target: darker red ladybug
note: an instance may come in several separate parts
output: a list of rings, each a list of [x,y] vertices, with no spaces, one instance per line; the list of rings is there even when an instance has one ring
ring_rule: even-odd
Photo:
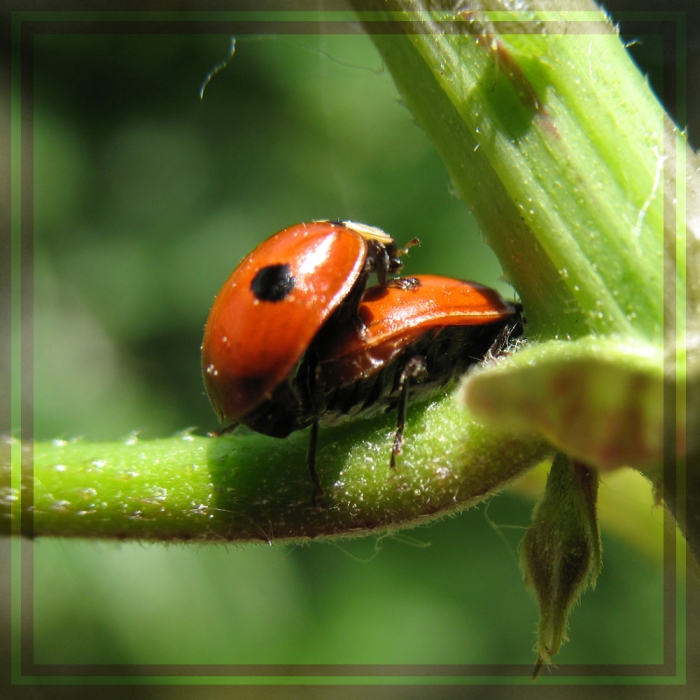
[[[357,321],[357,309],[371,273],[376,273],[381,287],[387,283],[387,276],[401,270],[400,251],[390,236],[376,228],[350,222],[320,221],[295,225],[276,234],[258,246],[233,272],[217,296],[206,325],[202,348],[202,361],[205,386],[212,404],[222,422],[245,424],[257,432],[281,438],[298,429],[308,426],[322,410],[323,393],[314,386],[318,340],[321,329],[330,324],[334,328],[352,327]],[[321,491],[311,457],[309,463],[316,490]]]
[[[498,355],[510,341],[522,334],[522,318],[519,306],[508,303],[493,289],[471,282],[430,275],[423,275],[413,278],[396,280],[385,287],[368,288],[357,311],[362,324],[345,327],[340,334],[328,339],[319,350],[320,383],[324,388],[324,411],[317,419],[325,423],[335,423],[354,417],[373,414],[381,410],[398,409],[397,427],[389,465],[394,468],[396,455],[401,452],[405,414],[407,403],[442,387],[491,353]]]

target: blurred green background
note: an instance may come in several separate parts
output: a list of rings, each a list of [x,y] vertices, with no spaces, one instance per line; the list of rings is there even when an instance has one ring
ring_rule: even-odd
[[[401,243],[417,235],[423,243],[406,258],[406,273],[430,272],[476,279],[512,296],[465,205],[451,196],[449,178],[432,147],[402,104],[368,37],[359,35],[237,37],[235,56],[198,97],[203,78],[229,52],[228,36],[39,36],[35,51],[35,438],[117,439],[137,429],[143,439],[165,436],[194,425],[201,434],[217,426],[203,388],[198,360],[202,331],[212,299],[232,269],[255,244],[285,226],[309,219],[351,219],[385,228]],[[533,596],[523,589],[515,551],[533,505],[529,497],[511,491],[478,508],[433,526],[392,537],[294,547],[169,546],[41,540],[35,546],[35,660],[40,663],[532,663],[537,614]],[[557,659],[559,663],[661,663],[663,659],[662,572],[657,548],[644,554],[604,531],[604,567],[595,592],[588,592],[571,617],[570,641]],[[661,514],[649,499],[649,519],[660,529]]]

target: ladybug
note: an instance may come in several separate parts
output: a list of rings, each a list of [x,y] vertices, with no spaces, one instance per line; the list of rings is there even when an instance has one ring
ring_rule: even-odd
[[[397,426],[389,466],[395,468],[397,455],[401,452],[407,404],[442,387],[488,356],[501,353],[509,342],[522,334],[523,322],[520,306],[508,303],[494,289],[472,282],[431,275],[421,275],[416,277],[394,280],[386,285],[367,288],[357,312],[361,324],[349,325],[319,348],[320,383],[324,388],[324,411],[316,420],[329,424],[396,408],[398,412]]]
[[[243,260],[230,276],[217,296],[205,327],[202,349],[202,365],[206,391],[221,422],[245,425],[258,432],[280,438],[309,425],[322,410],[323,395],[316,388],[315,377],[319,339],[323,328],[339,329],[357,324],[357,309],[371,274],[375,273],[381,287],[385,286],[389,275],[397,273],[402,267],[400,256],[418,240],[411,241],[405,249],[398,249],[393,239],[380,229],[352,222],[317,221],[298,224],[281,231],[265,241]],[[314,465],[314,457],[309,457],[309,465],[316,492],[322,493]]]

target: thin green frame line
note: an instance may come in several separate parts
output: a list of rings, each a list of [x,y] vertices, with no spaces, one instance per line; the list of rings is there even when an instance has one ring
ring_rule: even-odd
[[[13,61],[11,79],[11,197],[12,275],[12,378],[19,378],[21,371],[21,348],[19,344],[20,311],[21,229],[21,106],[20,101],[21,63],[18,59],[22,23],[41,21],[142,22],[209,22],[213,21],[314,22],[357,22],[360,17],[390,21],[392,17],[384,13],[378,18],[376,13],[322,12],[84,12],[51,11],[47,12],[12,12]],[[329,677],[311,676],[252,677],[248,676],[183,677],[177,676],[117,677],[72,676],[68,677],[22,676],[19,668],[21,636],[18,617],[21,585],[21,542],[14,538],[11,549],[12,569],[12,659],[13,680],[23,684],[75,684],[176,684],[295,685],[340,685],[344,684],[361,685],[512,685],[531,682],[529,676],[496,677],[490,676],[333,676]],[[685,551],[681,544],[676,556],[677,626],[677,677],[661,676],[635,677],[629,676],[543,676],[537,684],[555,685],[596,684],[650,685],[683,683],[685,678]],[[635,12],[618,13],[617,17],[623,20],[660,21],[675,21],[677,25],[677,41],[685,38],[685,12]],[[678,117],[685,114],[685,95],[682,89],[685,68],[683,48],[677,45],[678,65],[677,83]],[[13,381],[11,399],[13,432],[18,430],[21,399],[17,381]],[[598,17],[597,13],[554,13],[552,20],[585,21]],[[16,447],[13,451],[12,487],[18,486],[20,449]],[[494,22],[511,20],[523,13],[489,13]],[[685,182],[679,176],[676,183]],[[451,13],[444,13],[447,20]]]

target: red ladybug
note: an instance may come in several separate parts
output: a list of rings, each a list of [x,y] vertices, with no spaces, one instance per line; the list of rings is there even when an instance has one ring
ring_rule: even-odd
[[[501,351],[508,341],[522,334],[522,318],[519,307],[508,303],[493,289],[471,282],[430,275],[422,275],[414,278],[396,280],[384,287],[368,288],[357,311],[362,324],[349,325],[319,348],[320,382],[324,388],[324,412],[316,418],[325,423],[336,423],[353,417],[370,415],[382,410],[398,409],[397,428],[389,465],[394,468],[396,456],[401,451],[406,406],[408,402],[434,391],[465,372],[489,353]]]
[[[351,326],[357,321],[357,309],[371,272],[375,272],[381,286],[386,284],[387,276],[401,270],[400,251],[390,236],[376,228],[350,222],[320,221],[295,225],[276,234],[258,246],[233,272],[217,296],[206,325],[202,348],[202,362],[205,386],[213,407],[222,422],[245,424],[257,432],[281,438],[298,429],[308,426],[322,409],[322,394],[317,391],[314,382],[319,331],[330,323],[335,328]],[[309,464],[316,489],[321,491],[311,457]]]
[[[479,284],[432,276],[386,281],[386,276],[402,267],[394,240],[377,229],[356,224],[324,221],[297,225],[281,232],[262,244],[238,266],[219,293],[206,326],[202,351],[205,386],[220,420],[244,424],[261,433],[280,438],[311,424],[308,464],[317,496],[323,493],[314,467],[319,423],[333,423],[398,407],[397,429],[390,461],[392,468],[401,449],[406,403],[432,391],[463,373],[488,353],[523,331],[519,308],[504,301],[497,292]],[[364,291],[370,272],[375,271],[381,284]]]

